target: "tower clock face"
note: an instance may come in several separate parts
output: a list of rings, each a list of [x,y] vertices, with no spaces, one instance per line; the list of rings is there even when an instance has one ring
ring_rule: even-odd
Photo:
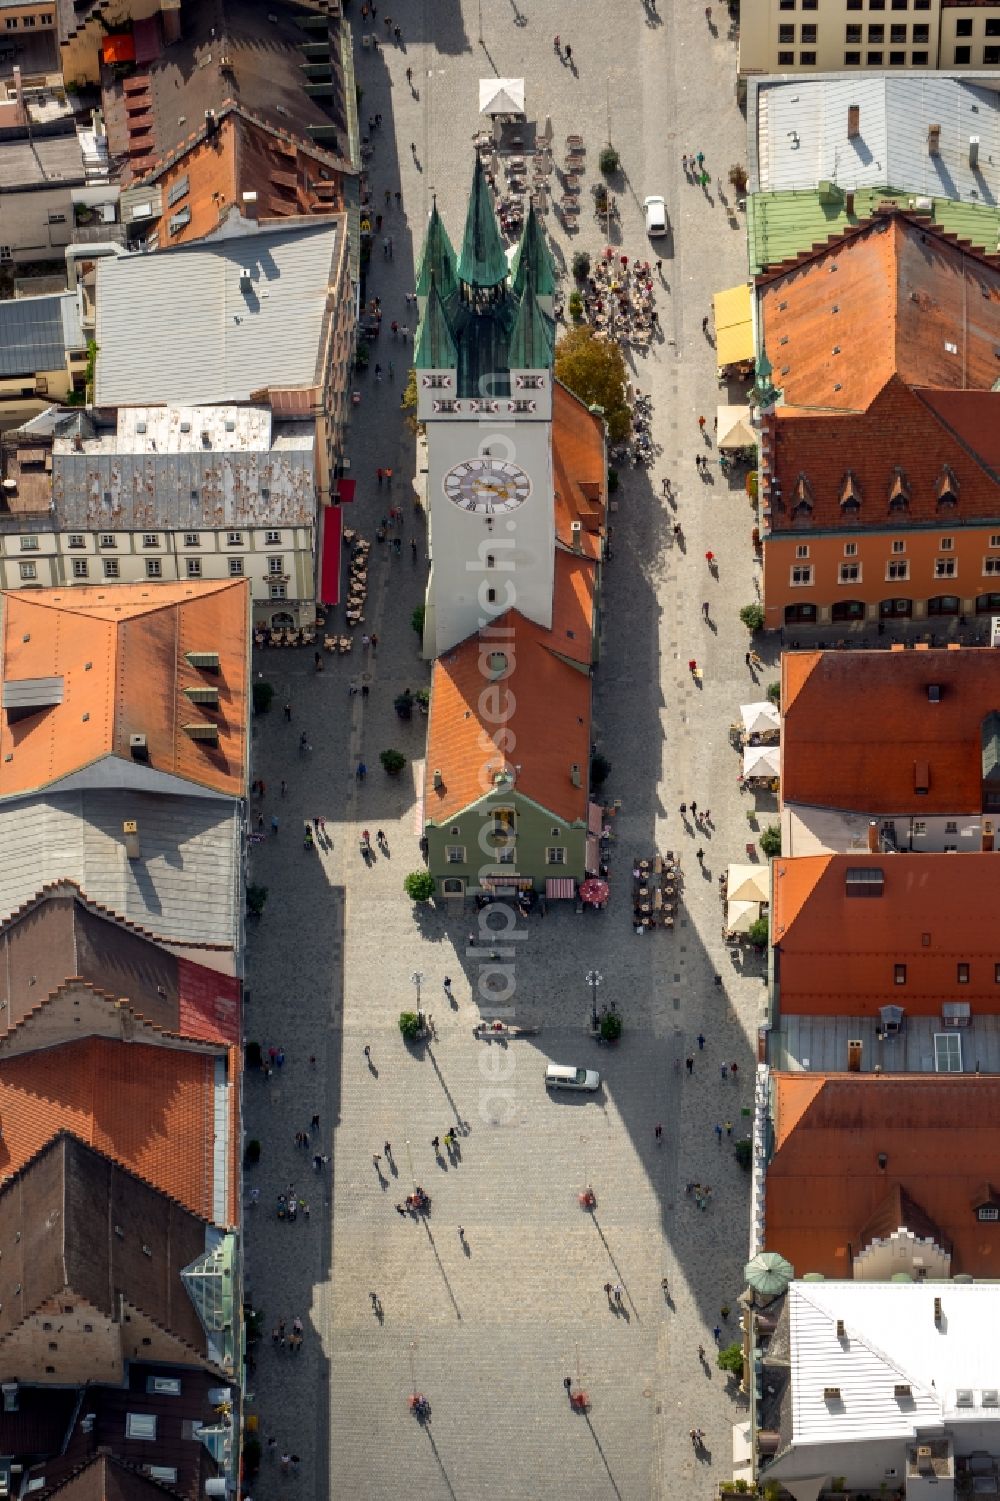
[[[531,480],[521,468],[512,463],[486,457],[472,459],[456,465],[445,474],[443,481],[444,494],[460,509],[473,513],[490,515],[513,512],[527,500],[532,490]]]

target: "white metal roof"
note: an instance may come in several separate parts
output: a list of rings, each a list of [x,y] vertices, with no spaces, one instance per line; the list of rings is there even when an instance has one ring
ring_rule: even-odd
[[[307,386],[321,383],[327,300],[340,219],[326,219],[284,230],[257,229],[253,224],[237,233],[133,256],[103,258],[97,262],[97,360],[95,397],[97,406],[161,404],[180,406],[249,401],[252,392],[266,386]]]
[[[983,1407],[982,1394],[1000,1384],[997,1359],[988,1334],[1000,1321],[1000,1283],[959,1284],[952,1282],[894,1283],[844,1282],[793,1283],[789,1290],[793,1441],[797,1445],[840,1443],[911,1436],[915,1430],[965,1422],[1000,1424],[1000,1409]],[[971,1392],[971,1406],[959,1405],[959,1392]],[[934,1299],[941,1298],[941,1322],[934,1321]],[[896,1386],[910,1386],[910,1397],[896,1396]],[[837,1334],[837,1319],[844,1320],[844,1337]],[[827,1389],[839,1390],[838,1398],[824,1396]]]
[[[1000,196],[1000,93],[996,88],[941,74],[912,72],[760,79],[757,83],[757,187],[762,191],[811,190],[827,180],[846,190],[880,187],[974,203],[994,204]],[[848,135],[848,110],[858,107],[858,135]],[[940,126],[937,155],[929,150],[929,127]],[[970,165],[970,137],[979,137],[978,167]],[[893,13],[886,12],[884,25],[891,26]]]

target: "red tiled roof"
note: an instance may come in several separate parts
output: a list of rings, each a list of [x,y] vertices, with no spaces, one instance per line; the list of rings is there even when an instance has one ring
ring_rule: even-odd
[[[596,563],[588,557],[557,549],[555,556],[555,573],[552,626],[549,649],[589,668],[593,658],[592,640],[596,581]]]
[[[214,1220],[215,1057],[174,1049],[92,1038],[4,1060],[0,1065],[0,1179],[16,1172],[61,1130],[69,1131],[203,1218]],[[228,1223],[234,1220],[233,1181],[227,1182]],[[235,1096],[239,1081],[230,1074],[230,1095]],[[236,1157],[236,1145],[231,1137],[230,1163]]]
[[[1000,708],[1000,677],[996,653],[990,648],[917,652],[827,651],[785,653],[782,658],[782,802],[882,815],[903,814],[965,814],[982,811],[982,724],[987,715]],[[925,763],[930,774],[926,792],[915,792],[915,763]],[[939,686],[940,701],[929,701],[928,686]]]
[[[942,1001],[967,1001],[975,1012],[1000,1016],[1000,987],[996,983],[996,913],[1000,908],[1000,860],[992,853],[941,853],[880,855],[855,853],[778,859],[774,862],[771,940],[780,950],[780,1007],[784,1014],[876,1017],[881,1006],[897,1004],[913,1015],[940,1016]],[[847,895],[848,870],[881,870],[884,884],[879,896]],[[958,964],[969,965],[969,980],[958,982]],[[896,983],[896,965],[905,965],[905,983]]]
[[[1000,1276],[1000,1245],[994,1224],[978,1222],[971,1203],[983,1183],[996,1176],[1000,1150],[1000,1078],[956,1076],[774,1073],[776,1148],[766,1176],[766,1244],[791,1260],[798,1277],[810,1271],[844,1279],[852,1276],[848,1246],[856,1255],[863,1245],[863,1232],[884,1216],[887,1197],[898,1187],[902,1202],[911,1197],[922,1212],[909,1227],[918,1235],[926,1233],[929,1218],[952,1248],[952,1270],[982,1278]],[[886,1169],[879,1168],[879,1153],[886,1156]]]
[[[443,785],[436,789],[429,778],[425,796],[425,817],[430,822],[439,822],[483,798],[492,788],[491,773],[509,764],[519,766],[514,789],[565,821],[587,819],[587,775],[590,747],[591,680],[588,673],[558,659],[553,634],[512,610],[499,617],[485,632],[470,637],[434,663],[426,765],[442,771]],[[492,681],[484,659],[494,652],[504,652],[510,665],[506,677]],[[581,787],[574,786],[569,771],[574,762],[584,769]]]
[[[601,557],[607,505],[605,444],[603,420],[591,413],[584,403],[556,380],[553,385],[552,459],[555,505],[555,526],[557,539],[566,547],[576,546],[587,556],[595,559]],[[581,522],[581,532],[573,533],[573,522]]]

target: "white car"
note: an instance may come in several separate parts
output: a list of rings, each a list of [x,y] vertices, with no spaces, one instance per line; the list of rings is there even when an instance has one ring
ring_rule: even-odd
[[[654,237],[666,235],[668,230],[665,200],[662,196],[654,195],[645,198],[643,206],[645,214],[645,223],[647,235]]]
[[[600,1085],[600,1072],[579,1067],[549,1064],[545,1072],[545,1083],[548,1088],[561,1088],[586,1091],[596,1091]]]

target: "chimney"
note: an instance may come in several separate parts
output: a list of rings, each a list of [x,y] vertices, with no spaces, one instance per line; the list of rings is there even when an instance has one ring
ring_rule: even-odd
[[[160,11],[164,45],[168,46],[181,38],[181,31],[180,0],[161,0]]]
[[[916,1460],[918,1473],[922,1475],[929,1475],[933,1473],[933,1467],[932,1450],[930,1444],[919,1444],[916,1449]]]
[[[929,155],[937,157],[940,153],[940,140],[941,128],[940,124],[930,124],[928,127],[928,133],[927,142]]]
[[[581,769],[579,763],[572,763],[570,767],[570,778],[573,785],[578,788],[582,786]]]
[[[74,434],[73,442],[74,450],[78,452],[83,452],[83,439],[81,433]]]
[[[854,139],[860,137],[860,105],[853,104],[848,106],[848,114],[847,131],[848,139]]]
[[[972,169],[978,168],[979,154],[980,138],[977,136],[969,136],[969,164]]]
[[[571,537],[572,547],[575,552],[582,552],[582,523],[574,520],[571,524]]]
[[[879,850],[878,824],[876,820],[870,820],[868,827],[868,852],[872,854],[877,854]]]
[[[940,1297],[935,1297],[933,1304],[933,1313],[935,1325],[940,1326],[943,1320],[942,1301]]]
[[[839,1340],[843,1340],[846,1336],[846,1331],[844,1319],[837,1319],[836,1324],[836,1335]]]
[[[146,763],[149,759],[147,740],[145,734],[132,734],[129,738],[129,746],[132,759],[136,761]]]
[[[141,850],[137,820],[124,820],[122,827],[125,840],[126,855],[129,860],[138,860],[141,856]]]
[[[246,191],[242,193],[243,216],[247,219],[252,220],[256,220],[258,212],[258,195],[256,191]]]
[[[16,113],[17,123],[22,126],[28,125],[28,116],[23,94],[21,71],[19,66],[15,65],[13,69],[13,80],[15,99],[17,108]]]
[[[854,191],[848,191],[845,196],[845,202],[846,212],[848,216],[853,216],[855,212],[855,195]]]
[[[433,773],[433,785],[435,789],[440,789],[444,786],[443,779],[443,774],[441,769],[435,769]]]

